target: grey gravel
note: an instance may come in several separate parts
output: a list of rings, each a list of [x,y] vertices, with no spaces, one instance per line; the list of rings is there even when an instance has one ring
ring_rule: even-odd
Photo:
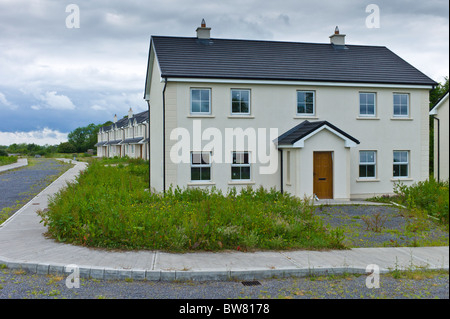
[[[375,298],[402,299],[418,298],[423,299],[437,298],[442,299],[449,299],[449,271],[437,271],[409,272],[410,276],[401,276],[397,278],[391,274],[384,274],[380,276],[380,288],[366,288],[366,275],[346,275],[322,277],[307,277],[299,278],[258,280],[262,285],[252,286],[245,286],[239,281],[172,282],[152,281],[110,281],[86,279],[81,279],[80,288],[66,288],[66,278],[62,276],[46,275],[33,275],[10,269],[1,269],[0,274],[0,299],[149,299],[285,299],[371,299]]]
[[[345,239],[344,242],[348,247],[380,247],[449,246],[449,231],[442,226],[434,222],[430,219],[419,221],[413,217],[405,210],[396,206],[347,205],[337,205],[335,206],[320,206],[315,209],[316,214],[323,219],[324,224],[332,228],[339,227],[344,230]],[[365,218],[373,222],[376,214],[379,214],[380,220],[378,224],[380,227],[379,231],[375,231],[372,227],[367,228],[367,222],[364,221]],[[422,228],[413,231],[413,225],[418,225]]]
[[[30,165],[0,173],[0,211],[8,207],[13,208],[8,212],[10,216],[21,207],[20,203],[24,204],[31,199],[42,190],[54,179],[59,175],[68,169],[70,165],[54,159],[38,158],[40,159],[30,159],[28,164]]]

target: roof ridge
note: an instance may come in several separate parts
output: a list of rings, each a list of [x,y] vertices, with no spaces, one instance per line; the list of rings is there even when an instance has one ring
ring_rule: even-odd
[[[210,40],[215,41],[213,40],[224,41],[234,41],[251,42],[274,43],[279,43],[302,44],[321,45],[328,46],[332,46],[332,43],[312,42],[297,41],[281,40],[258,39],[249,39],[237,38],[239,39],[231,38],[215,38],[211,37]],[[198,40],[198,37],[175,36],[170,36],[152,35],[151,38],[170,38],[185,39]],[[378,45],[351,44],[345,44],[345,46],[349,46],[354,47],[358,46],[361,47],[372,47],[387,48],[386,46]]]

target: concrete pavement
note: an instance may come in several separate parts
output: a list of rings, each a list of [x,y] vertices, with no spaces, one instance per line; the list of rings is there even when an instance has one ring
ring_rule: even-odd
[[[65,186],[68,181],[73,181],[86,164],[81,162],[74,162],[75,166],[62,175],[0,226],[0,263],[12,269],[20,268],[32,273],[43,274],[68,274],[72,272],[67,266],[76,265],[80,272],[80,276],[98,279],[170,280],[249,280],[276,277],[297,277],[312,274],[320,274],[365,273],[368,264],[377,264],[381,272],[387,272],[396,269],[416,269],[421,266],[430,269],[449,269],[449,247],[419,247],[409,248],[405,247],[385,248],[357,248],[349,250],[309,251],[302,250],[294,251],[241,252],[237,251],[188,253],[180,254],[157,251],[115,251],[90,248],[61,243],[45,237],[46,228],[42,225],[36,211],[47,207],[49,197]]]
[[[0,166],[0,173],[6,171],[17,168],[21,167],[26,166],[28,165],[28,161],[27,158],[19,158],[16,163],[5,165]]]

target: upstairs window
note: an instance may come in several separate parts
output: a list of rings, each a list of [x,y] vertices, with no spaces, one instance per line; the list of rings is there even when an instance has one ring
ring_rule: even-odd
[[[313,91],[297,91],[297,114],[300,115],[314,115],[315,111],[315,92]]]
[[[232,114],[246,114],[246,115],[250,114],[250,90],[231,89],[232,107]]]
[[[393,96],[393,113],[394,117],[405,117],[409,116],[409,95],[407,94],[403,94],[395,93]]]
[[[368,93],[362,92],[358,95],[360,96],[360,110],[359,112],[360,116],[375,116],[375,110],[376,106],[375,97],[375,93]]]
[[[211,112],[211,90],[209,89],[191,89],[191,113],[194,114],[210,114]]]

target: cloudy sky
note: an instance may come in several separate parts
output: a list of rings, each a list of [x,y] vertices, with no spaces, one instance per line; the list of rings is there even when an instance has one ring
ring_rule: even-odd
[[[195,36],[195,31],[204,17],[211,30],[211,37],[327,43],[337,24],[349,44],[383,45],[387,47],[437,82],[442,82],[449,73],[449,0],[408,1],[316,0],[166,0],[162,1],[82,0],[0,0],[0,145],[24,142],[42,144],[56,144],[67,139],[67,133],[80,126],[104,123],[116,114],[120,117],[126,114],[130,106],[137,112],[146,110],[143,93],[150,35]],[[72,23],[75,12],[70,10],[69,4],[75,4],[79,9],[79,28],[68,28],[66,20]],[[365,12],[369,4],[376,4],[379,9],[379,26],[372,29],[374,11]]]

